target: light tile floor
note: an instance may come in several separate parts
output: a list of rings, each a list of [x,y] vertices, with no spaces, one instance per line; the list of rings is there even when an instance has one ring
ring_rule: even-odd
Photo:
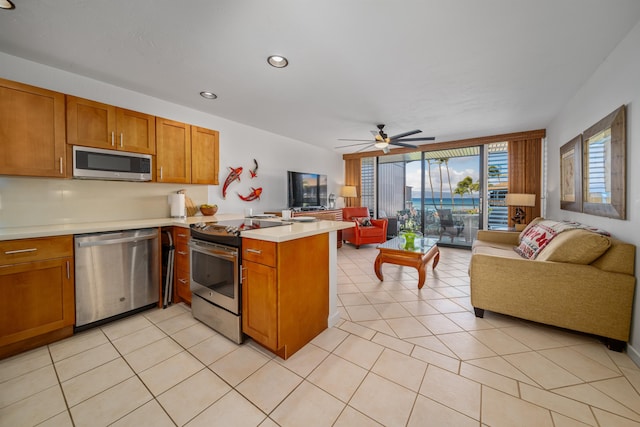
[[[339,307],[342,319],[338,326],[327,330],[285,362],[249,340],[239,347],[192,318],[188,306],[175,305],[165,310],[151,310],[5,360],[0,361],[0,426],[9,426],[242,426],[558,426],[640,426],[640,370],[627,355],[609,351],[595,338],[487,312],[484,319],[475,318],[470,305],[467,269],[470,252],[443,247],[440,263],[435,271],[429,270],[426,286],[418,291],[416,270],[384,264],[382,284],[375,278],[372,265],[377,252],[373,244],[357,250],[348,245],[338,251]]]

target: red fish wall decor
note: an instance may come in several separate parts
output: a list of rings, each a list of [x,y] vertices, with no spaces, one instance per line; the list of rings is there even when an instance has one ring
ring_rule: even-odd
[[[262,192],[262,187],[255,188],[251,187],[251,192],[246,196],[244,196],[240,194],[238,194],[239,198],[244,201],[252,201],[260,198],[260,196]]]
[[[242,173],[243,169],[244,168],[240,167],[235,168],[229,167],[230,171],[227,177],[223,186],[222,192],[223,198],[227,199],[226,198],[227,189],[232,182],[236,181],[240,182],[240,174]]]
[[[258,161],[257,163],[256,159],[253,159],[254,164],[254,168],[250,169],[250,176],[252,179],[257,177],[258,165]]]

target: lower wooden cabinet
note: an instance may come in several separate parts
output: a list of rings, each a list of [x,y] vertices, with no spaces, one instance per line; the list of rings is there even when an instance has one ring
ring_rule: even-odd
[[[242,316],[243,332],[285,360],[327,328],[329,305],[328,299],[329,277],[329,260],[328,233],[277,243],[245,238],[243,240]]]
[[[164,229],[170,231],[172,236],[174,247],[173,286],[173,303],[185,302],[190,305],[191,301],[190,278],[190,263],[188,243],[190,236],[190,232],[188,228],[180,227],[168,227]]]
[[[176,231],[176,237],[175,241],[176,245],[175,254],[175,269],[176,273],[175,278],[175,289],[177,298],[189,304],[191,304],[190,275],[190,263],[188,243],[190,237],[190,233],[189,229],[178,227],[174,227]]]
[[[273,350],[278,349],[278,338],[277,293],[278,289],[276,268],[254,262],[243,260],[243,286],[242,290],[243,310],[243,332],[266,347]]]
[[[3,297],[0,301],[0,357],[5,357],[72,335],[75,321],[73,249],[73,236],[56,237],[14,240],[0,242],[0,291]]]

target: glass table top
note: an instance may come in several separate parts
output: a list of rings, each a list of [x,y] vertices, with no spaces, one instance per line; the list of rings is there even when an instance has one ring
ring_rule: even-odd
[[[418,253],[425,253],[429,251],[440,239],[432,237],[426,238],[421,237],[415,239],[412,246],[408,245],[405,238],[401,237],[396,237],[383,243],[378,245],[377,248],[395,250]]]

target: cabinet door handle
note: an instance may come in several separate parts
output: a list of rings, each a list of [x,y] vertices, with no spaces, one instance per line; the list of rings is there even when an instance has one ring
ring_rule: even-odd
[[[115,134],[112,130],[111,135],[111,145],[114,146],[115,146]]]
[[[178,235],[177,233],[178,237],[189,237],[187,236],[189,235],[185,234],[178,233]]]
[[[21,249],[17,250],[5,251],[5,255],[17,254],[24,253],[33,252],[37,251],[37,248],[30,248],[26,249]]]
[[[62,176],[63,172],[63,158],[61,157],[59,159],[59,163],[60,173]]]
[[[179,251],[178,250],[178,254],[181,255],[187,255],[188,253],[189,252]]]
[[[67,279],[70,279],[70,265],[69,261],[66,261],[66,265]]]
[[[261,250],[248,248],[245,250],[250,253],[259,254],[263,253],[262,252]]]
[[[163,167],[160,167],[160,180],[164,179],[163,178]]]
[[[123,145],[123,134],[121,131],[120,136],[120,146],[122,149]]]

